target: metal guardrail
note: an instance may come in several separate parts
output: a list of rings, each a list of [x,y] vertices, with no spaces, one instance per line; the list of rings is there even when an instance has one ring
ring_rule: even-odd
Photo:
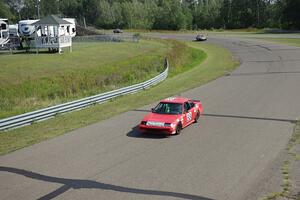
[[[142,83],[137,84],[119,89],[104,93],[92,96],[66,103],[54,106],[23,114],[3,119],[0,120],[0,131],[24,126],[29,125],[35,122],[43,121],[47,119],[52,118],[59,114],[82,109],[89,106],[105,102],[113,98],[120,96],[137,92],[148,88],[157,84],[166,79],[167,75],[168,77],[169,64],[167,60],[165,60],[165,65],[166,67],[165,71],[153,78]]]

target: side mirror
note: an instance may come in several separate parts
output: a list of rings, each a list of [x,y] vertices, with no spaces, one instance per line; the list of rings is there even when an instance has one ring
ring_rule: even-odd
[[[151,112],[154,112],[154,108],[151,108]]]

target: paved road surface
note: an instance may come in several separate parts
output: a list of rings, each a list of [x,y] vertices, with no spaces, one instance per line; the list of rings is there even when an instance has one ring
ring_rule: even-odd
[[[272,171],[274,164],[287,143],[293,129],[293,121],[300,115],[300,48],[258,42],[242,39],[216,38],[211,40],[230,49],[242,62],[241,66],[231,74],[198,88],[188,91],[182,95],[203,101],[205,112],[198,125],[192,125],[185,129],[181,135],[168,138],[142,136],[135,129],[141,118],[152,105],[122,114],[105,121],[77,130],[70,133],[15,152],[4,156],[0,157],[0,199],[108,199],[174,199],[227,200],[256,199],[258,194],[260,182],[263,182]],[[164,37],[178,37],[165,34]],[[191,36],[182,36],[184,40]]]

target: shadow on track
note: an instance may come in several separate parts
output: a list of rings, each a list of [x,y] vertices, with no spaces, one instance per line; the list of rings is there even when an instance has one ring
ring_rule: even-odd
[[[165,139],[170,138],[167,135],[163,134],[147,133],[143,133],[140,131],[139,130],[138,126],[135,126],[131,131],[127,133],[127,136],[130,137],[138,138],[149,139]]]
[[[300,74],[300,71],[289,71],[285,72],[261,72],[245,73],[234,73],[228,74],[225,76],[252,76],[265,75],[269,75],[284,74]]]
[[[215,117],[232,118],[249,119],[258,120],[275,121],[286,122],[293,123],[297,123],[297,120],[295,119],[289,119],[273,118],[258,117],[250,116],[233,115],[216,114],[206,113],[205,113],[201,115],[203,116],[210,117]],[[144,112],[150,112],[147,110],[137,109],[133,111]]]
[[[46,200],[55,198],[64,193],[70,189],[92,189],[111,190],[109,191],[128,193],[148,195],[159,196],[173,197],[178,198],[192,200],[213,200],[211,199],[195,195],[181,193],[164,191],[142,189],[125,187],[121,186],[114,185],[102,183],[90,180],[72,179],[68,179],[48,176],[21,169],[9,167],[0,166],[0,172],[7,172],[16,174],[21,175],[25,177],[50,183],[58,183],[64,185],[54,191],[39,198],[39,200]]]
[[[258,120],[275,121],[284,122],[295,123],[298,121],[293,119],[288,119],[272,118],[256,117],[247,116],[231,115],[214,114],[210,114],[206,113],[207,114],[203,114],[203,116],[208,117],[217,117],[228,118],[232,118],[249,119]]]

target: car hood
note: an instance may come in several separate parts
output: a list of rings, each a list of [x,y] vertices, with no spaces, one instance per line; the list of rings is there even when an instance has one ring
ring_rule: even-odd
[[[180,119],[180,116],[182,115],[171,115],[163,114],[151,113],[149,114],[143,118],[143,121],[149,121],[158,122],[171,123],[175,122]]]

